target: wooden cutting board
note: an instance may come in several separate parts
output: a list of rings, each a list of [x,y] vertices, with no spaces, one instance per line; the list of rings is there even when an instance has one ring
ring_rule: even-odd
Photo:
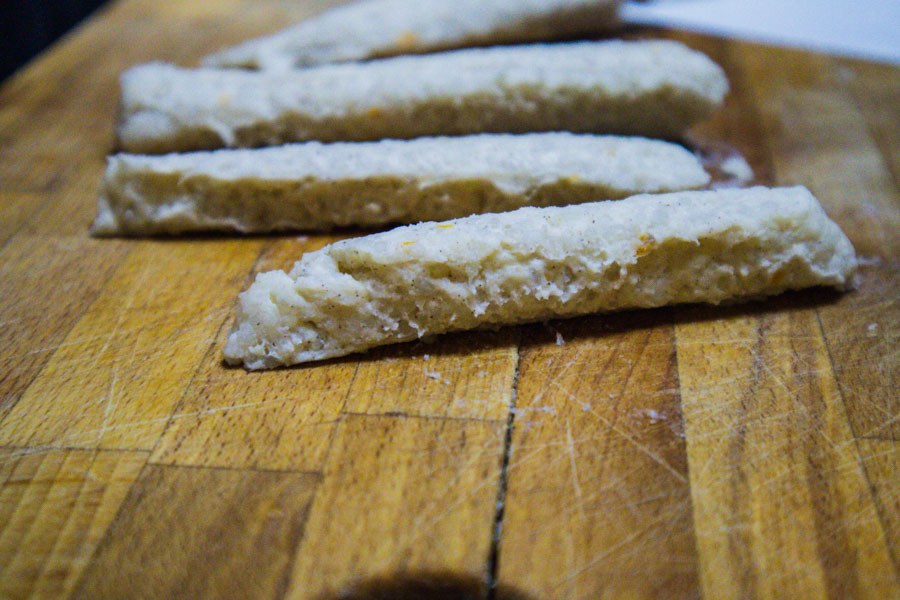
[[[328,236],[177,239],[148,241],[90,239],[87,232],[116,114],[118,72],[133,63],[159,59],[191,64],[204,53],[312,14],[330,2],[123,0],[106,9],[0,88],[0,597],[156,598],[338,598],[479,598],[900,598],[897,563],[900,552],[900,396],[898,378],[900,72],[895,68],[674,32],[641,30],[630,35],[675,37],[709,54],[726,68],[734,89],[724,110],[694,133],[702,143],[721,143],[745,153],[763,183],[808,185],[853,240],[864,261],[859,290],[844,295],[816,290],[733,308],[687,307],[592,317],[441,338],[307,367],[254,374],[224,368],[219,359],[236,296],[258,271],[289,266],[300,254],[338,238]]]

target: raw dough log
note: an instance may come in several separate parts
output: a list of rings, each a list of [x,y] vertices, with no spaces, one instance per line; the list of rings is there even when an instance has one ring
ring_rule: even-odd
[[[95,235],[142,235],[210,231],[266,232],[282,230],[328,230],[338,226],[378,227],[387,224],[451,219],[477,213],[510,211],[528,205],[544,206],[623,198],[639,193],[696,189],[706,185],[710,178],[695,156],[676,144],[639,138],[550,133],[517,135],[487,135],[453,138],[421,138],[409,141],[389,140],[371,143],[306,144],[254,150],[233,150],[160,156],[124,155],[111,156],[101,190],[97,215],[92,230]]]
[[[303,256],[290,273],[276,271],[260,274],[249,290],[241,295],[239,314],[224,351],[227,362],[262,369],[340,356],[378,346],[445,332],[631,308],[656,307],[674,303],[712,303],[777,294],[787,290],[821,285],[843,288],[851,284],[857,261],[851,243],[805,187],[774,189],[763,188],[637,196],[627,200],[545,208],[525,208],[508,213],[475,216],[442,223],[424,223],[366,237],[339,242]]]
[[[689,126],[710,116],[722,102],[729,86],[721,68],[704,55],[672,41],[615,41],[489,48],[326,66],[282,73],[206,69],[190,70],[162,64],[142,65],[123,73],[122,122],[118,132],[121,149],[129,152],[158,153],[233,147],[256,147],[298,141],[361,141],[441,135],[566,131],[678,138]]]
[[[617,25],[619,0],[366,0],[337,7],[273,35],[248,41],[210,56],[203,61],[206,66],[282,70],[300,67],[405,54],[430,52],[472,46],[548,41],[559,38],[602,31]]]

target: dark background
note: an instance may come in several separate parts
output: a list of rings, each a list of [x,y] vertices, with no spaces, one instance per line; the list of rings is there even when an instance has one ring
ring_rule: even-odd
[[[84,18],[105,3],[105,0],[0,0],[0,81],[5,79],[31,58],[73,27]]]

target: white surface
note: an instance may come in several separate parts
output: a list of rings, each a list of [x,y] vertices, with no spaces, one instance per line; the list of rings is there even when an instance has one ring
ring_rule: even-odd
[[[624,10],[626,22],[670,26],[708,33],[782,45],[802,47],[824,52],[900,64],[900,0],[659,0],[645,4],[629,3]]]

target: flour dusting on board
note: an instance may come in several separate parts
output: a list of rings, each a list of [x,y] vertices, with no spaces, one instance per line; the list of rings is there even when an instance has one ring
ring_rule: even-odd
[[[631,416],[633,420],[649,422],[652,426],[663,422],[674,436],[680,439],[684,439],[686,437],[682,420],[676,415],[669,415],[655,409],[639,409],[632,412]]]

